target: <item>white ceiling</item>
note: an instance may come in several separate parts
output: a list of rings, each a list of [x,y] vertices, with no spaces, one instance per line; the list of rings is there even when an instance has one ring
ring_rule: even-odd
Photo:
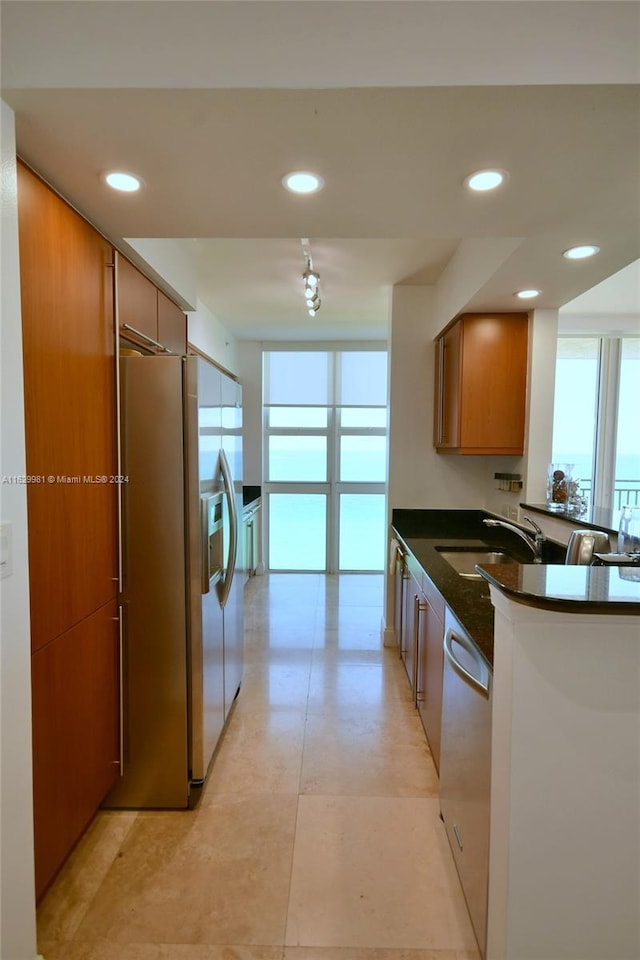
[[[521,304],[512,294],[525,285],[542,288],[539,307],[559,307],[640,257],[640,158],[638,4],[634,2],[403,2],[399,0],[318,0],[206,2],[2,2],[3,96],[15,110],[19,153],[114,240],[130,237],[180,238],[198,266],[198,295],[236,337],[255,339],[379,338],[386,335],[392,284],[436,283],[461,240],[512,238],[514,251],[499,268],[480,280],[464,308],[512,310]],[[316,321],[308,319],[301,294],[302,237],[309,237],[314,264],[322,275],[323,307]],[[510,182],[495,195],[471,196],[460,186],[465,175],[483,165],[507,168]],[[313,197],[292,197],[279,184],[287,169],[312,168],[326,178],[325,190]],[[100,172],[116,166],[138,172],[147,184],[138,196],[118,196],[102,185]],[[560,255],[569,245],[597,242],[602,252],[590,262],[569,263]]]

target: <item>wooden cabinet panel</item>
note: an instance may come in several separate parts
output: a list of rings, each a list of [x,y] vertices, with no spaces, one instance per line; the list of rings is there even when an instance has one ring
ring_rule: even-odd
[[[461,317],[437,339],[436,392],[434,444],[440,453],[521,455],[524,447],[528,336],[528,316],[520,314],[466,314]]]
[[[95,230],[21,163],[18,169],[18,199],[25,394],[26,457],[28,474],[37,481],[28,483],[28,504],[32,647],[35,651],[117,595],[117,485],[112,480],[117,472],[112,247]]]
[[[177,305],[166,296],[162,291],[157,290],[157,317],[158,341],[166,347],[173,353],[180,355],[186,355],[187,333],[186,316]]]
[[[436,401],[435,407],[436,415],[436,437],[438,446],[454,448],[459,445],[459,396],[460,352],[460,325],[456,324],[446,332],[437,342]]]
[[[401,654],[412,691],[412,695],[415,702],[415,686],[416,682],[417,650],[418,608],[421,592],[421,585],[411,573],[408,568],[403,583],[402,627],[401,634]]]
[[[155,285],[127,260],[122,256],[118,254],[117,280],[118,320],[122,333],[128,338],[136,340],[136,336],[129,331],[122,331],[124,323],[155,341],[158,339],[157,309],[157,289]],[[142,338],[139,343],[146,344]]]
[[[37,898],[40,898],[93,816],[118,774],[119,716],[118,700],[119,677],[117,606],[112,600],[83,621],[32,655],[34,778],[34,812]]]

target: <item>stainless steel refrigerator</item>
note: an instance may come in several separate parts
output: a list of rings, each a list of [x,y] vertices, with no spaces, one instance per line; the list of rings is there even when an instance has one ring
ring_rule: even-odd
[[[122,493],[122,703],[123,768],[121,778],[105,801],[105,807],[178,808],[194,805],[207,776],[214,751],[241,684],[243,659],[242,597],[245,578],[238,524],[242,511],[242,413],[240,385],[201,357],[129,356],[120,358]]]

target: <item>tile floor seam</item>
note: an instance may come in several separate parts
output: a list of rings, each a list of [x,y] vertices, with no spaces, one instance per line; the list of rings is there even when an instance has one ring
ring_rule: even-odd
[[[111,887],[103,887],[137,818],[133,819],[104,875],[68,939],[56,942],[51,960],[168,960],[189,960],[321,960],[480,960],[468,940],[469,924],[445,838],[435,821],[437,794],[401,791],[430,788],[430,780],[415,772],[431,762],[416,740],[422,726],[406,695],[407,678],[400,656],[391,657],[355,608],[367,606],[384,581],[316,574],[313,582],[280,575],[252,585],[246,596],[249,608],[246,664],[253,694],[231,719],[236,736],[223,738],[220,750],[243,774],[229,781],[229,793],[210,793],[213,823],[223,827],[208,832],[204,807],[194,813],[203,828],[189,844],[188,830],[172,826],[157,867],[119,890],[119,879],[130,877],[125,863],[111,877]],[[168,879],[173,863],[182,864],[194,850],[200,877],[212,885],[205,914],[187,879]],[[128,852],[131,857],[159,842],[149,823]],[[182,907],[184,920],[164,916],[166,898]],[[428,840],[421,863],[411,865],[419,838]],[[260,714],[258,748],[238,753],[256,739],[255,710]],[[230,901],[216,893],[218,877],[223,879]],[[120,928],[120,920],[133,924],[128,932]],[[163,933],[175,936],[175,941],[160,940]],[[97,904],[103,888],[107,903]],[[410,733],[401,734],[403,719]]]

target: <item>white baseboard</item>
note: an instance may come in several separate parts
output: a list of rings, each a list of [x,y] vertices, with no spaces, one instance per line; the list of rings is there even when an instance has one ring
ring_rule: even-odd
[[[381,634],[383,647],[398,647],[398,641],[396,635],[395,629],[393,626],[387,627],[383,617],[381,624]]]

